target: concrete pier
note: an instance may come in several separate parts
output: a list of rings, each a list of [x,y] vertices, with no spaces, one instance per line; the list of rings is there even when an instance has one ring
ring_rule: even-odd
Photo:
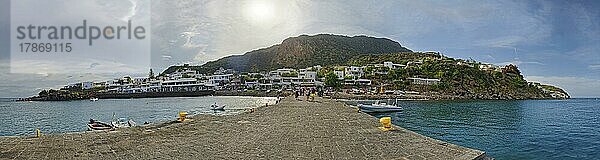
[[[255,112],[228,116],[196,115],[193,121],[184,123],[166,123],[140,127],[129,128],[106,132],[93,132],[45,135],[40,138],[26,137],[0,137],[0,159],[445,159],[478,159],[487,158],[484,152],[455,145],[423,136],[414,132],[395,126],[397,130],[384,132],[377,128],[381,126],[377,119],[364,113],[360,113],[342,103],[329,100],[315,99],[319,102],[296,101],[293,97],[287,97],[277,105],[258,108]]]

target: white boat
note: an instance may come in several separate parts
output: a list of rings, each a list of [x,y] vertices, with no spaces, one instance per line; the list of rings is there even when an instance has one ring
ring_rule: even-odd
[[[224,111],[224,109],[225,105],[219,106],[215,103],[216,104],[211,105],[211,110],[215,110]]]
[[[384,103],[386,102],[381,102],[377,101],[374,103],[370,105],[377,107],[382,107],[386,108],[384,107],[392,108],[397,107],[397,106],[389,104]]]
[[[403,110],[402,107],[397,107],[399,106],[383,103],[378,102],[380,101],[376,101],[376,102],[370,105],[366,104],[358,104],[358,106],[361,111],[370,113],[377,112],[398,112]]]
[[[128,120],[124,118],[120,118],[116,121],[112,121],[111,124],[113,127],[117,128],[121,128],[132,127],[136,125],[136,123],[132,120],[130,119]]]
[[[90,101],[98,101],[100,99],[96,98],[90,98]]]

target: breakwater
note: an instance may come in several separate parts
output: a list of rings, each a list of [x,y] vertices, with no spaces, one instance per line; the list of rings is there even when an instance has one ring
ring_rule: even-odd
[[[317,98],[315,102],[298,101],[289,97],[277,104],[259,108],[255,111],[236,115],[217,116],[213,115],[198,115],[193,117],[193,121],[184,123],[174,123],[170,122],[153,125],[121,129],[108,132],[93,132],[62,134],[45,135],[40,138],[24,137],[0,137],[0,159],[23,159],[32,158],[55,159],[89,158],[94,159],[104,158],[113,159],[194,159],[199,158],[198,154],[202,154],[201,158],[212,159],[360,159],[368,158],[375,159],[477,159],[486,158],[484,152],[436,140],[396,126],[394,131],[380,131],[377,119],[364,113],[358,113],[354,109],[339,102]]]

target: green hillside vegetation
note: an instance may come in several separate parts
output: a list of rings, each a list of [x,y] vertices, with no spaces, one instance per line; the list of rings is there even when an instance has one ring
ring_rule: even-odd
[[[190,68],[206,74],[210,74],[219,68],[232,69],[242,72],[254,72],[269,71],[281,68],[291,68],[300,69],[320,65],[324,68],[317,73],[317,78],[325,78],[325,85],[339,87],[343,81],[335,79],[334,70],[343,71],[343,66],[366,66],[363,78],[372,80],[372,86],[379,86],[388,89],[433,93],[476,99],[535,99],[552,98],[550,94],[540,88],[567,94],[559,87],[530,84],[524,79],[516,65],[509,65],[497,70],[480,70],[481,62],[468,61],[446,57],[438,53],[423,52],[414,52],[403,47],[398,43],[387,39],[362,36],[351,37],[335,35],[316,35],[314,36],[303,36],[288,38],[280,44],[269,47],[252,51],[242,55],[229,56],[215,61],[209,62],[201,66],[172,66],[162,73],[170,73],[183,68]],[[431,85],[421,85],[413,84],[409,78],[420,78],[441,79],[439,83]],[[391,62],[408,66],[397,69],[390,69],[386,67],[377,67],[373,64],[381,64],[385,62]],[[297,76],[296,72],[285,76]],[[343,77],[348,80],[353,77]],[[252,81],[257,79],[253,78],[248,80]]]
[[[413,52],[402,46],[397,42],[384,38],[378,38],[363,36],[357,36],[351,37],[338,35],[324,34],[310,36],[304,35],[285,39],[281,44],[248,52],[242,55],[233,55],[209,62],[201,66],[189,66],[188,68],[200,71],[202,73],[211,73],[220,68],[230,68],[242,72],[251,72],[268,71],[280,68],[304,68],[317,65],[322,65],[327,64],[332,65],[345,64],[353,57],[361,55],[374,55],[387,53],[408,52]],[[163,74],[171,73],[184,66],[172,66],[165,70]]]
[[[445,57],[437,54],[412,52],[404,52],[402,53],[396,53],[366,56],[360,56],[352,59],[345,65],[366,66],[370,64],[380,64],[384,62],[392,62],[402,64],[406,64],[410,62],[423,62],[419,65],[411,65],[405,68],[394,69],[390,69],[386,67],[376,67],[372,65],[365,68],[365,76],[360,78],[371,79],[375,86],[385,86],[385,89],[418,91],[419,92],[435,92],[471,98],[486,99],[515,99],[538,98],[550,98],[545,93],[536,86],[528,84],[521,74],[517,67],[513,65],[505,66],[501,72],[479,70],[480,62],[468,62],[464,60]],[[422,78],[441,79],[440,83],[432,85],[420,85],[412,84],[408,78],[414,77]],[[318,74],[320,78],[324,75],[333,74],[334,67],[328,66],[321,70]],[[376,74],[376,72],[387,72],[387,74]],[[550,85],[555,90],[560,89]]]

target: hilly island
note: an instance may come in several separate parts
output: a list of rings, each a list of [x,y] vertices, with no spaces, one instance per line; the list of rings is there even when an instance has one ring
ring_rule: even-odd
[[[108,81],[92,82],[84,82],[69,85],[57,90],[44,90],[37,95],[23,100],[60,100],[83,99],[96,97],[109,98],[179,96],[199,96],[198,92],[210,91],[205,94],[230,95],[270,95],[289,94],[298,89],[307,89],[336,98],[380,99],[385,98],[428,99],[566,99],[571,97],[563,90],[555,86],[526,81],[516,65],[499,66],[487,63],[448,57],[436,52],[415,52],[390,39],[364,36],[349,36],[325,34],[305,35],[288,38],[276,45],[251,51],[241,55],[232,55],[197,66],[188,65],[172,66],[156,76],[151,72],[148,77],[131,77],[127,76]]]

